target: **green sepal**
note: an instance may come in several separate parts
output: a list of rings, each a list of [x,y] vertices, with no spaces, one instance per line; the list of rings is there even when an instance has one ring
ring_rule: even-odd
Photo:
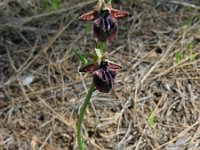
[[[102,58],[102,53],[101,49],[97,48],[95,48],[95,51],[98,58]]]
[[[111,4],[112,2],[112,0],[106,0],[107,5],[108,4]]]
[[[104,42],[98,42],[97,47],[97,49],[100,49],[102,54],[104,50]]]

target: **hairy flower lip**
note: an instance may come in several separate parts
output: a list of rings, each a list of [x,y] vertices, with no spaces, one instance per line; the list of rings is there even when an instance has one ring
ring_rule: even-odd
[[[97,42],[98,41],[109,43],[112,43],[117,36],[118,34],[118,24],[116,19],[109,17],[105,18],[107,19],[101,18],[99,18],[94,21],[93,28],[93,34]]]
[[[103,93],[109,93],[114,86],[114,81],[113,83],[109,82],[106,80],[101,80],[103,79],[98,76],[99,75],[94,74],[93,77],[93,81],[95,85],[95,86],[97,89],[99,91]]]

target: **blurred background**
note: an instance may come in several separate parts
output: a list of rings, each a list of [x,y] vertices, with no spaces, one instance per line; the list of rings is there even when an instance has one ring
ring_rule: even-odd
[[[135,150],[163,150],[176,150],[185,149],[189,150],[200,149],[200,59],[200,0],[112,0],[113,8],[129,11],[129,16],[119,21],[119,32],[118,37],[113,44],[104,47],[109,54],[109,59],[124,66],[117,75],[114,90],[110,93],[106,94],[95,91],[84,118],[83,135],[86,145],[86,149],[93,150]],[[86,53],[94,48],[92,29],[92,22],[85,22],[78,19],[80,15],[91,10],[97,1],[93,0],[0,0],[0,150],[14,150],[18,149],[25,150],[58,150],[62,149],[77,150],[76,133],[76,122],[79,110],[85,97],[88,86],[91,80],[91,75],[77,73],[82,65],[73,52],[78,49],[82,54]]]

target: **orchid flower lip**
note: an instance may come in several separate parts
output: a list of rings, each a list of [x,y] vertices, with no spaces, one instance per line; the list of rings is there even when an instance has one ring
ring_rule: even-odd
[[[110,31],[111,26],[110,23],[110,19],[109,21],[110,17],[109,17],[106,19],[107,23],[107,30]]]

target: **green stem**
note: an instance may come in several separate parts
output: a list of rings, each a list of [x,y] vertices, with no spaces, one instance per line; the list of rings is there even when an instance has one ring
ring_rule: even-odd
[[[94,90],[94,83],[92,82],[91,84],[88,92],[84,102],[80,110],[80,113],[77,124],[77,136],[78,146],[79,150],[84,150],[84,142],[82,141],[81,134],[82,124],[84,116],[85,111],[90,101],[90,99]]]

